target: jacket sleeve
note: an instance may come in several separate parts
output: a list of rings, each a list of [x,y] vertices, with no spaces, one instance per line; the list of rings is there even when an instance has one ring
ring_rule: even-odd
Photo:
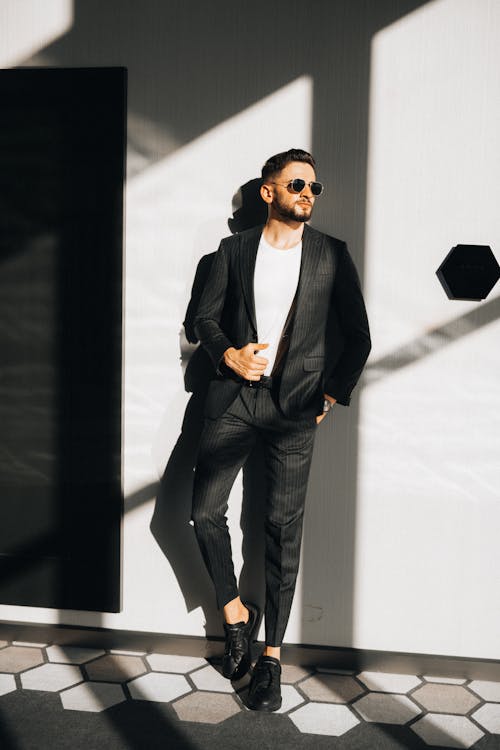
[[[359,278],[355,265],[348,251],[346,243],[342,243],[341,249],[338,257],[336,275],[332,292],[332,304],[335,308],[344,338],[345,345],[342,353],[332,372],[325,377],[324,391],[336,399],[338,403],[346,406],[350,404],[351,393],[359,379],[371,349],[371,341],[368,321]]]
[[[223,374],[220,368],[224,366],[222,360],[224,352],[233,345],[219,326],[225,301],[228,281],[228,265],[227,250],[223,239],[222,240],[212,262],[212,266],[205,285],[194,320],[194,330],[201,344],[207,351],[215,367],[217,374]]]

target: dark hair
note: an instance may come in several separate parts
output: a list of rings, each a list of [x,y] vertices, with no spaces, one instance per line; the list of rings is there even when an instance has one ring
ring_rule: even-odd
[[[311,154],[301,149],[290,149],[287,151],[278,153],[268,159],[262,168],[261,176],[263,180],[265,180],[279,172],[288,164],[291,162],[304,162],[310,164],[314,169],[316,165],[315,161]]]

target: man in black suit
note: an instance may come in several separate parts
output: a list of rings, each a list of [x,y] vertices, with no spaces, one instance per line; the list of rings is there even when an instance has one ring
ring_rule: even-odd
[[[268,204],[267,223],[221,240],[194,321],[195,332],[213,362],[215,374],[209,386],[205,405],[204,420],[194,480],[192,518],[202,554],[215,586],[218,607],[223,610],[226,639],[222,674],[231,679],[240,679],[251,666],[250,645],[261,621],[258,607],[240,599],[235,578],[226,515],[228,498],[233,482],[257,439],[263,442],[267,487],[265,529],[266,557],[265,648],[253,670],[248,699],[250,709],[272,711],[280,708],[280,648],[288,620],[298,571],[305,497],[316,428],[336,402],[347,406],[371,349],[369,328],[359,278],[345,243],[309,227],[306,223],[323,188],[316,179],[314,157],[301,149],[292,149],[269,158],[262,170],[261,198]]]

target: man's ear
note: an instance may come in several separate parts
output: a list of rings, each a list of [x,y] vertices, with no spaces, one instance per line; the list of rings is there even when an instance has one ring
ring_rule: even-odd
[[[271,186],[265,183],[260,187],[260,194],[262,198],[265,202],[269,204],[271,203],[273,198],[273,194]]]

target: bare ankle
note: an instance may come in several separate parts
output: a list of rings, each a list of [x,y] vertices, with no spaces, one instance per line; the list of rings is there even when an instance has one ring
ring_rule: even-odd
[[[249,616],[249,610],[244,606],[239,597],[237,597],[225,605],[223,609],[224,611],[224,617],[227,624],[232,624],[243,621],[244,623],[248,622]]]
[[[266,645],[263,652],[263,655],[273,657],[279,660],[280,660],[280,647],[278,647],[270,646]]]

